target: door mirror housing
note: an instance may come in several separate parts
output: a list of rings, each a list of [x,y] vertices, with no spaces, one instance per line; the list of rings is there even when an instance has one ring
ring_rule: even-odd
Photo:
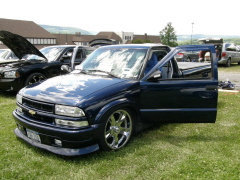
[[[67,73],[71,72],[71,70],[69,66],[67,65],[62,65],[61,67],[61,71],[65,73]]]
[[[162,74],[161,71],[158,70],[154,72],[147,80],[153,82],[157,82],[158,80],[162,78]]]

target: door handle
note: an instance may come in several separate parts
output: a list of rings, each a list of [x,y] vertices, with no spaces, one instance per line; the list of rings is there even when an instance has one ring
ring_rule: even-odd
[[[218,85],[207,85],[206,88],[206,90],[216,91],[218,87],[216,86]]]

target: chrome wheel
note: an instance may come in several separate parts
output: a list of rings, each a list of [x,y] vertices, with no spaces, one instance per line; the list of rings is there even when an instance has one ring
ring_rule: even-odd
[[[131,136],[133,127],[132,118],[130,114],[132,114],[127,110],[122,110],[124,109],[120,110],[117,110],[112,113],[108,118],[105,125],[104,134],[104,139],[105,143],[103,144],[102,145],[104,149],[116,150],[124,146],[129,140]],[[107,145],[107,148],[104,148],[104,146],[106,147]]]

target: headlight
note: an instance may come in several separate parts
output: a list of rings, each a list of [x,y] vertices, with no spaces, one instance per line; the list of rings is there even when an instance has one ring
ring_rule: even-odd
[[[89,126],[88,121],[72,121],[59,119],[55,119],[55,124],[64,126],[79,127],[88,126],[88,124]]]
[[[18,71],[6,71],[8,72],[4,72],[4,77],[7,78],[16,78],[20,77],[20,75]]]
[[[22,104],[22,96],[19,94],[17,94],[16,99],[18,103]]]
[[[81,109],[77,107],[66,106],[60,105],[55,105],[55,114],[67,116],[76,117],[81,117],[85,116],[85,115],[82,109]]]

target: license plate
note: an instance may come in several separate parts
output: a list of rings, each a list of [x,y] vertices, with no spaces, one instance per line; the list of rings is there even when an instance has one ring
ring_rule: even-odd
[[[26,128],[27,136],[27,137],[35,141],[40,142],[41,142],[41,140],[39,134],[37,132],[27,129]]]

